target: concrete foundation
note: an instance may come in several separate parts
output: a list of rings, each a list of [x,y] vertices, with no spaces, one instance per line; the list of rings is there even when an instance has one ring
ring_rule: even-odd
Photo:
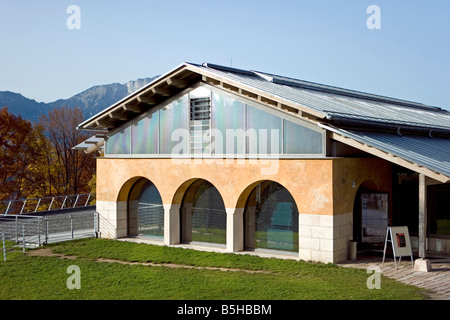
[[[414,263],[414,270],[419,271],[425,272],[429,272],[432,270],[431,261],[427,259],[416,259]]]

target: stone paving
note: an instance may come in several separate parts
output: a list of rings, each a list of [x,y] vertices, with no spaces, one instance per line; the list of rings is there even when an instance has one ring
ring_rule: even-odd
[[[363,255],[358,257],[356,261],[349,261],[339,264],[340,266],[366,269],[371,266],[376,266],[380,268],[382,275],[396,280],[406,284],[412,285],[432,291],[428,298],[435,300],[450,300],[450,257],[442,257],[430,258],[431,264],[431,271],[427,272],[414,270],[410,257],[403,257],[400,263],[397,262],[397,269],[395,265],[393,258],[386,258],[383,265],[382,262],[382,256],[369,256]]]

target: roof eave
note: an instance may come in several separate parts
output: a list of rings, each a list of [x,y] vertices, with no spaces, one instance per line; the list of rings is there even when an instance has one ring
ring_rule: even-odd
[[[175,76],[186,69],[187,63],[182,63],[182,64],[171,70],[165,74],[160,76],[148,84],[127,96],[76,126],[78,130],[96,130],[107,129],[110,127],[107,123],[115,122],[107,117],[121,121],[129,119],[124,114],[128,112],[139,114],[144,109],[143,105],[147,104],[151,106],[153,104],[149,97],[149,91],[154,90],[152,95],[157,96],[166,96],[171,94],[167,91],[167,87],[172,86],[178,88],[189,84],[181,79],[177,79]],[[155,102],[159,103],[155,98]]]
[[[270,107],[310,121],[325,118],[327,114],[316,111],[263,91],[209,71],[194,64],[185,62],[172,70],[156,79],[142,88],[131,94],[78,125],[77,130],[98,130],[113,129],[134,118],[130,113],[136,116],[144,112],[153,106],[182,91],[200,81],[211,85],[216,86],[248,99],[264,104]],[[190,81],[183,80],[188,77]],[[173,91],[171,88],[177,88]],[[184,76],[176,78],[180,75]]]

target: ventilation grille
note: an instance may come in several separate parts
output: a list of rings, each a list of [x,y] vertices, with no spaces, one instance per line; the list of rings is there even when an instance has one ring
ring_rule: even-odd
[[[210,98],[197,98],[195,99],[191,99],[190,104],[190,120],[194,121],[201,120],[210,120],[211,116],[211,107]]]

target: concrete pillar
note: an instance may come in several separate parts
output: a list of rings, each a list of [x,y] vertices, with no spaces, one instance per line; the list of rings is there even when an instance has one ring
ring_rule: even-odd
[[[99,236],[103,238],[114,239],[126,237],[128,232],[127,227],[127,205],[126,201],[117,202],[101,201],[97,201],[96,205],[96,209],[99,215]]]
[[[427,221],[427,198],[426,183],[426,179],[425,175],[421,173],[419,176],[419,257],[423,259],[426,257],[426,243]]]
[[[116,209],[117,215],[117,238],[121,238],[129,236],[128,235],[128,228],[127,201],[121,201],[116,203],[117,205]]]
[[[227,217],[226,224],[226,250],[229,252],[236,252],[243,251],[244,247],[244,225],[243,220],[244,212],[244,208],[226,208],[226,213]]]
[[[180,244],[180,204],[165,204],[164,207],[164,244],[168,245]]]

